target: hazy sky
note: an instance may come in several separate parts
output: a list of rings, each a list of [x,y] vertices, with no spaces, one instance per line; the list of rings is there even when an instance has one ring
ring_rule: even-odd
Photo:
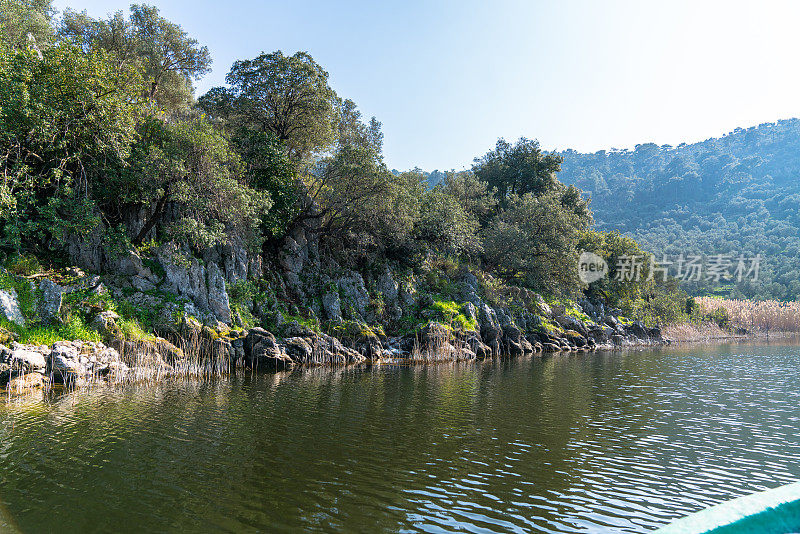
[[[288,53],[306,49],[330,74],[331,85],[342,96],[354,99],[366,117],[375,116],[384,124],[386,161],[391,168],[460,169],[493,147],[497,138],[536,137],[546,149],[574,148],[583,151],[628,147],[643,142],[678,144],[718,136],[740,126],[800,116],[800,2],[734,1],[490,1],[297,1],[151,0],[165,17],[182,25],[186,31],[211,49],[214,70],[197,84],[199,94],[222,82],[233,61],[278,49]],[[55,0],[59,10],[67,6],[99,16],[127,7],[129,2],[117,0]]]

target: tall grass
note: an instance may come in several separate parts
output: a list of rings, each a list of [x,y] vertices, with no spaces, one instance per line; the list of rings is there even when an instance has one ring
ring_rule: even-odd
[[[782,302],[773,300],[763,301],[737,300],[720,299],[709,297],[697,297],[695,302],[699,309],[705,313],[711,313],[721,309],[726,312],[731,327],[738,328],[743,328],[749,331],[762,332],[800,332],[800,302]]]
[[[470,360],[475,358],[474,354],[465,351],[466,344],[462,339],[455,335],[452,328],[447,328],[439,335],[435,335],[433,339],[427,344],[421,344],[419,338],[416,339],[410,355],[405,361],[419,363],[426,362],[424,363]]]

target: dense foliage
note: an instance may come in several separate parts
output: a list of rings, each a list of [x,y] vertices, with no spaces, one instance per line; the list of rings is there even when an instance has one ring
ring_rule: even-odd
[[[800,209],[800,180],[800,120],[791,119],[735,131],[722,137],[676,147],[647,144],[637,145],[635,150],[616,150],[585,154],[569,151],[561,153],[563,160],[560,178],[588,192],[599,228],[632,234],[647,250],[657,255],[702,254],[761,255],[763,259],[758,280],[731,281],[716,292],[736,298],[793,300],[800,297],[800,267],[796,262],[800,249]],[[688,289],[699,292],[713,290],[718,284],[694,284]]]
[[[459,172],[390,171],[383,161],[381,124],[374,118],[366,122],[354,102],[339,96],[329,84],[328,73],[305,51],[289,55],[277,51],[234,63],[226,79],[228,86],[213,88],[195,101],[191,83],[210,68],[210,52],[151,6],[132,5],[129,17],[120,12],[101,20],[68,9],[54,24],[50,4],[39,0],[2,0],[0,57],[0,149],[0,249],[7,257],[23,251],[62,253],[72,238],[100,232],[108,246],[149,250],[155,244],[173,240],[189,253],[229,242],[248,243],[269,264],[291,237],[308,236],[342,266],[372,268],[391,259],[404,271],[424,265],[454,265],[453,278],[463,265],[490,272],[501,284],[524,286],[556,298],[576,299],[583,292],[651,323],[677,319],[683,312],[686,297],[669,281],[628,284],[600,281],[587,288],[578,278],[577,261],[580,250],[589,249],[605,255],[610,263],[624,251],[641,251],[635,242],[618,234],[592,232],[593,217],[579,188],[558,181],[563,156],[543,152],[536,140],[498,141],[494,149],[476,159],[471,170]],[[570,178],[585,187],[576,168],[577,155],[569,152]],[[591,187],[602,203],[605,188]],[[743,166],[731,174],[741,176]]]

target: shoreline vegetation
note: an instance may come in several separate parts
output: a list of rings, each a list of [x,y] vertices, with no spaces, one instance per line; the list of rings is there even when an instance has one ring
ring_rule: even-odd
[[[499,141],[466,171],[391,170],[384,161],[382,124],[375,118],[367,120],[352,100],[339,96],[330,85],[328,72],[304,51],[287,56],[281,50],[234,62],[223,85],[196,97],[192,83],[210,69],[211,53],[177,24],[163,18],[155,7],[140,4],[101,20],[69,9],[58,15],[48,0],[0,0],[0,253],[0,384],[10,390],[102,380],[156,380],[166,376],[215,376],[236,368],[264,369],[306,366],[478,360],[553,352],[582,352],[661,343],[674,339],[798,328],[798,304],[692,298],[675,278],[650,275],[655,264],[643,264],[635,277],[626,272],[624,259],[646,255],[629,235],[597,229],[586,193],[559,180],[563,156],[543,151],[536,140]],[[579,277],[579,253],[592,252],[609,266],[607,276],[588,284]]]

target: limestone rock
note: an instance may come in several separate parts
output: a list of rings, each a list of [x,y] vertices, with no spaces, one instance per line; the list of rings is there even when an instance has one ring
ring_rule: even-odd
[[[338,287],[340,288],[343,302],[343,306],[346,311],[351,311],[357,315],[353,319],[363,319],[369,304],[369,295],[366,289],[363,278],[360,274],[353,272],[349,276],[341,277],[338,281]]]
[[[585,336],[586,332],[586,327],[579,321],[575,318],[568,315],[560,315],[555,317],[554,316],[554,321],[562,327],[567,330],[571,330],[579,333]]]
[[[60,314],[63,297],[65,291],[63,287],[48,279],[43,279],[39,285],[42,297],[39,303],[39,313],[41,321],[45,324],[57,323],[61,322]]]
[[[637,321],[626,327],[625,328],[626,333],[634,336],[639,339],[647,339],[650,337],[648,331],[641,322]]]
[[[16,292],[12,287],[8,289],[0,290],[0,310],[8,320],[20,326],[25,326],[25,319],[19,307],[18,296]]]
[[[494,325],[488,324],[481,328],[481,336],[484,343],[490,347],[493,355],[501,355],[503,332],[501,327],[495,323]]]
[[[292,337],[284,340],[284,342],[286,353],[292,362],[300,364],[311,363],[313,355],[313,348],[309,342],[305,339],[300,337]]]
[[[6,362],[10,367],[11,370],[28,371],[43,371],[46,367],[46,360],[43,354],[23,348],[18,348],[9,353]]]
[[[475,305],[471,302],[467,302],[464,304],[463,311],[464,315],[471,321],[477,321],[478,317],[478,311]]]
[[[221,271],[215,262],[208,265],[208,307],[220,321],[227,323],[231,323],[231,313],[229,299],[226,290],[226,283]]]
[[[482,332],[484,328],[491,329],[495,328],[499,326],[499,322],[495,310],[484,303],[479,309],[478,317]]]
[[[338,291],[329,291],[323,295],[322,300],[323,309],[328,320],[335,324],[338,324],[342,322],[341,302]]]
[[[252,328],[245,337],[243,342],[244,358],[245,365],[251,368],[267,368],[290,365],[291,361],[283,349],[277,342],[275,338],[272,334],[261,328]]]
[[[48,357],[47,364],[47,371],[53,378],[56,382],[66,383],[74,381],[83,377],[87,374],[87,368],[88,358],[78,352],[77,348],[71,345],[65,344],[61,344],[57,342],[53,347]]]
[[[391,269],[387,266],[382,274],[378,278],[376,284],[376,289],[382,294],[387,313],[392,318],[399,318],[402,314],[399,304],[399,284],[394,280]]]

